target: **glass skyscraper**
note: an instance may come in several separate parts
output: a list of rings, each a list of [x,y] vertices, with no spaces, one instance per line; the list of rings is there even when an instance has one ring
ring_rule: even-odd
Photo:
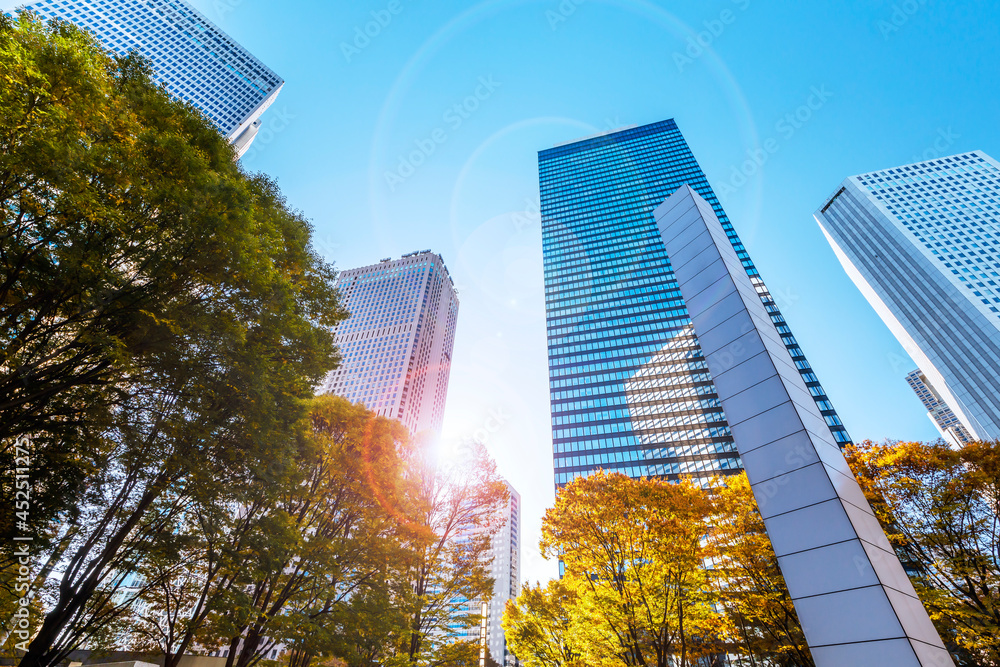
[[[40,0],[25,2],[21,0],[0,0],[0,10],[8,11],[21,6],[46,19],[58,18],[87,29],[108,49],[122,55],[134,51],[146,57],[152,65],[156,81],[164,85],[171,95],[191,104],[205,114],[234,145],[240,156],[245,152],[258,132],[261,114],[273,103],[283,85],[283,80],[239,44],[183,0]]]
[[[1000,440],[1000,163],[980,150],[846,178],[815,217],[849,276],[917,364],[929,386],[940,396],[972,437],[981,440]]]
[[[598,469],[621,472],[633,477],[692,475],[703,478],[737,471],[742,467],[726,420],[651,212],[685,183],[711,203],[834,436],[843,445],[850,439],[673,119],[580,140],[539,152],[539,162],[555,478],[557,486]]]

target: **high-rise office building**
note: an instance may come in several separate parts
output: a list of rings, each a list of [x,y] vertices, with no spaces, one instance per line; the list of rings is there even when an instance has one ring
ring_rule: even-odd
[[[651,213],[685,183],[707,200],[717,215],[837,442],[845,444],[849,437],[680,132],[672,119],[584,139],[539,152],[539,161],[555,477],[557,486],[602,467],[632,476],[717,475],[739,470],[741,465],[726,419]],[[742,353],[733,349],[734,361]]]
[[[491,537],[491,575],[494,580],[493,594],[489,601],[477,599],[466,602],[463,606],[463,612],[482,615],[481,625],[455,633],[463,640],[480,642],[488,651],[493,660],[505,667],[513,667],[518,661],[508,649],[502,625],[502,617],[508,601],[516,598],[520,593],[520,494],[507,482],[510,498],[504,513],[505,525]]]
[[[921,371],[917,369],[907,375],[906,380],[924,406],[928,411],[928,416],[935,425],[945,440],[954,447],[960,447],[974,440],[942,398],[934,390]]]
[[[442,258],[428,250],[408,254],[397,260],[385,259],[374,265],[342,271],[337,284],[350,317],[335,328],[335,336],[343,358],[341,366],[329,374],[317,393],[332,393],[364,405],[380,415],[399,420],[414,433],[441,428],[446,400],[459,304],[457,292]]]
[[[520,494],[508,483],[507,485],[510,497],[505,513],[506,521],[503,528],[492,537],[492,575],[495,581],[493,595],[490,601],[487,616],[487,640],[491,656],[503,667],[513,667],[516,663],[515,657],[509,652],[501,622],[507,602],[516,598],[520,593],[520,543],[521,505]]]
[[[164,86],[174,96],[191,104],[205,114],[233,144],[240,156],[245,152],[259,131],[261,114],[274,102],[284,83],[281,78],[184,0],[0,0],[0,10],[8,12],[19,6],[32,11],[46,19],[61,19],[87,29],[108,49],[122,55],[134,51],[147,58],[152,65],[156,81]]]
[[[845,270],[922,371],[928,385],[940,396],[974,439],[1000,440],[1000,164],[980,150],[847,178],[815,216]]]

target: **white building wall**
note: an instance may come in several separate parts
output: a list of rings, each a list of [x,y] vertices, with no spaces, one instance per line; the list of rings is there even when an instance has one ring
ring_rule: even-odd
[[[520,494],[507,482],[510,498],[505,513],[505,525],[491,538],[491,553],[492,563],[490,575],[494,580],[493,594],[486,606],[485,638],[491,657],[505,667],[517,665],[515,657],[508,651],[502,625],[502,617],[508,601],[516,598],[520,592],[520,545],[521,501]],[[459,638],[468,641],[482,641],[481,627],[477,626],[457,634]],[[465,610],[470,613],[480,613],[483,605],[481,599],[474,599],[463,605]]]
[[[508,483],[510,498],[505,526],[493,539],[492,550],[494,559],[492,575],[495,581],[493,596],[490,602],[487,623],[487,639],[491,654],[498,663],[505,666],[513,666],[516,662],[513,655],[508,652],[502,625],[502,617],[508,601],[516,598],[520,592],[520,545],[521,503],[520,494]]]
[[[256,134],[253,126],[278,95],[284,83],[281,78],[184,0],[38,0],[25,2],[0,0],[0,11],[9,12],[22,6],[47,19],[57,18],[74,23],[88,30],[107,48],[121,55],[134,51],[150,59],[156,82],[164,85],[170,94],[194,106],[204,113],[236,147],[240,156],[246,151]]]
[[[816,667],[875,667],[883,665],[922,667],[953,665],[952,661],[825,421],[712,207],[686,184],[655,210],[654,215],[725,413]]]
[[[907,375],[906,380],[924,406],[928,411],[928,417],[935,425],[941,434],[942,438],[952,446],[957,448],[969,443],[974,439],[962,425],[954,413],[942,399],[939,393],[935,391],[921,371],[917,369]]]
[[[977,439],[1000,440],[1000,164],[980,151],[848,178],[815,217],[847,272],[966,429]]]

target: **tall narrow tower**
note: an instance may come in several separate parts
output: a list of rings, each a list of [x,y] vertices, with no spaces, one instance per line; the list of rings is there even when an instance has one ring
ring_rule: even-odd
[[[935,391],[921,371],[917,369],[906,375],[906,380],[924,406],[928,411],[928,416],[938,429],[942,437],[952,446],[957,448],[974,441],[972,437],[939,394]]]
[[[444,414],[459,305],[457,292],[441,256],[427,250],[408,254],[397,260],[385,259],[374,265],[343,271],[338,277],[338,287],[350,316],[334,330],[343,359],[341,366],[329,374],[317,393],[332,393],[365,405],[380,415],[399,420],[413,432],[440,431]]]
[[[465,641],[473,641],[481,646],[481,659],[488,655],[502,667],[514,667],[518,661],[508,648],[502,622],[507,602],[516,598],[520,593],[520,542],[521,506],[520,495],[510,484],[506,483],[510,498],[504,510],[504,526],[491,536],[489,557],[492,561],[490,575],[494,580],[493,592],[488,601],[480,598],[469,600],[461,600],[462,611],[471,615],[481,614],[480,625],[455,631],[455,637]],[[466,535],[482,534],[483,528],[477,527],[460,531],[458,540],[464,539]]]
[[[815,216],[847,273],[920,368],[926,383],[939,395],[975,440],[1000,440],[1000,164],[981,150],[847,178]]]
[[[505,667],[513,667],[517,661],[508,648],[502,625],[502,618],[508,601],[516,599],[520,592],[520,547],[521,501],[520,494],[507,482],[510,497],[505,513],[505,526],[492,537],[492,575],[495,581],[493,595],[489,603],[487,619],[487,639],[490,652],[496,662]]]
[[[837,443],[848,443],[849,437],[680,132],[672,119],[580,140],[540,152],[539,159],[555,476],[557,486],[596,469],[615,470],[634,477],[692,474],[708,477],[741,469],[741,463],[717,393],[653,217],[653,210],[682,186],[688,184],[708,202],[719,219]],[[741,351],[733,349],[734,363]]]
[[[9,11],[22,6],[46,19],[61,19],[87,29],[108,49],[121,55],[134,51],[147,58],[153,66],[155,79],[174,96],[191,104],[205,114],[234,145],[239,156],[245,152],[258,132],[261,114],[274,102],[284,83],[281,78],[184,0],[0,0],[0,11]]]

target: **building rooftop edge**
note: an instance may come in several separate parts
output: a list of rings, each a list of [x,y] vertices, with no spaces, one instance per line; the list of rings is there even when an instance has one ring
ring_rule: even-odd
[[[265,70],[276,78],[278,82],[272,90],[280,90],[286,80],[245,46],[242,42],[236,39],[187,0],[182,0],[185,7],[239,49],[247,56],[255,61]],[[11,12],[19,12],[27,6],[33,0],[0,0],[0,12],[12,16]]]
[[[981,149],[965,151],[949,155],[945,155],[929,159],[863,172],[846,177],[837,187],[832,194],[825,198],[821,207],[815,211],[814,218],[824,214],[836,198],[850,185],[866,189],[859,183],[859,179],[885,173],[892,170],[903,169],[920,165],[925,165],[944,160],[972,155],[983,157],[992,162],[996,162],[991,156]]]
[[[457,290],[454,285],[454,281],[446,264],[442,255],[431,250],[422,250],[405,254],[398,258],[384,258],[375,263],[354,267],[337,269],[338,274],[341,274],[368,269],[377,268],[385,264],[389,264],[424,255],[432,255],[438,259],[448,278],[457,294]]]
[[[551,148],[557,148],[609,135],[640,127],[634,124],[632,125],[622,126],[618,128],[603,131],[583,137],[567,141],[554,144]]]
[[[893,170],[928,164],[944,160],[961,157],[972,154],[988,157],[991,157],[983,151],[976,148],[976,150],[964,151],[958,153],[947,155],[943,155],[938,157],[906,163],[860,173],[849,176],[847,180],[855,178],[859,178],[887,172]]]
[[[671,125],[676,127],[676,121],[672,118],[645,124],[646,125],[630,125],[600,132],[580,138],[564,142],[558,143],[547,149],[539,150],[539,156],[558,149],[578,144],[582,145],[593,141],[629,131],[639,129],[639,130],[663,125]]]

